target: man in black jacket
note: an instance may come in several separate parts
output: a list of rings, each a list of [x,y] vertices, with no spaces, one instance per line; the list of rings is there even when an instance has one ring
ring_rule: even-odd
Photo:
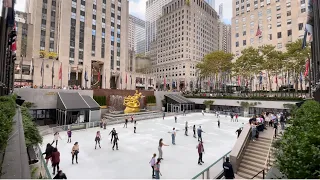
[[[61,171],[63,170],[59,170],[55,177],[52,179],[67,179],[66,175],[64,175],[66,174]]]
[[[110,136],[110,133],[112,137],[111,138],[111,143],[112,145],[112,141],[115,135],[116,135],[116,131],[114,127],[113,129],[109,134]]]
[[[226,160],[227,161],[223,163],[224,175],[225,179],[233,179],[235,178],[233,168],[230,162],[229,161],[229,157],[227,157]]]

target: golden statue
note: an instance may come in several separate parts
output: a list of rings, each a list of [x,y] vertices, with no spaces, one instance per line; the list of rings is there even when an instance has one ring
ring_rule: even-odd
[[[125,108],[124,112],[126,114],[131,113],[140,112],[140,104],[139,100],[142,96],[142,94],[137,91],[139,90],[136,90],[135,94],[132,96],[130,96],[130,95],[124,98],[124,102],[123,105],[127,107]]]

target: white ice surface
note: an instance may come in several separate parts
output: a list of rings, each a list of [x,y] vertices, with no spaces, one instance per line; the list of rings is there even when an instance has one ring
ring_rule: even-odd
[[[170,145],[163,147],[163,159],[161,166],[162,178],[182,179],[190,179],[210,165],[226,153],[232,149],[237,138],[235,131],[244,123],[248,122],[246,118],[239,117],[239,122],[230,122],[230,117],[220,116],[221,125],[219,130],[217,126],[217,117],[212,114],[206,114],[203,117],[201,113],[193,113],[186,116],[178,116],[178,123],[174,123],[174,117],[167,117],[163,120],[159,118],[141,121],[137,121],[137,133],[133,134],[133,124],[129,122],[127,128],[123,128],[123,124],[108,126],[106,130],[98,128],[94,128],[83,130],[73,131],[72,138],[72,143],[67,143],[67,135],[65,131],[60,133],[62,140],[59,140],[58,149],[61,154],[60,169],[64,171],[69,179],[75,179],[109,179],[113,178],[118,179],[130,178],[139,179],[150,179],[152,170],[149,164],[149,162],[154,152],[158,155],[158,140],[162,137],[164,143]],[[198,156],[196,147],[198,143],[196,139],[192,137],[192,128],[189,128],[188,136],[184,136],[184,128],[186,119],[189,126],[197,125],[201,125],[204,132],[203,137],[205,153],[203,157],[204,164],[201,166],[197,164]],[[110,141],[111,136],[107,136],[113,127],[119,134],[119,150],[113,150]],[[71,160],[71,150],[74,142],[79,142],[80,151],[78,159],[79,163],[72,165]],[[95,134],[99,129],[102,134],[101,148],[94,150],[95,140]],[[170,132],[174,126],[177,130],[176,145],[171,145],[171,136]],[[53,139],[53,135],[49,135],[44,137],[42,148],[43,153],[47,143],[51,143]],[[49,161],[49,169],[52,173],[51,163]]]

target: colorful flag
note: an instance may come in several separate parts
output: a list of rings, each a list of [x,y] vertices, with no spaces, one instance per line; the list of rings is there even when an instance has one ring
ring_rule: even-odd
[[[257,33],[256,31],[256,36],[261,36],[262,35],[262,31],[260,30],[260,26],[258,24]]]
[[[43,77],[44,73],[44,60],[42,60],[41,68],[40,73],[41,73],[41,77]]]
[[[62,63],[61,61],[59,72],[59,80],[62,80]]]
[[[54,78],[54,61],[53,59],[52,70],[52,78]]]
[[[310,64],[310,60],[308,57],[308,61],[307,59],[305,66],[305,70],[304,75],[305,77],[308,76],[309,72]]]

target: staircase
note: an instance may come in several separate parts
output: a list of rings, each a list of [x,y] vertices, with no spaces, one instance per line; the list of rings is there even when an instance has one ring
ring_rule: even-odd
[[[268,138],[263,137],[259,137],[254,143],[252,140],[244,151],[244,155],[238,169],[237,174],[239,176],[245,179],[252,179],[252,177],[257,176],[253,179],[263,179],[263,173],[261,172],[264,168],[266,170],[265,174],[273,164],[275,160],[273,154],[274,148],[270,147],[273,140]],[[282,134],[278,134],[276,139],[280,139],[282,136]],[[269,147],[270,149],[270,160],[268,157]]]

